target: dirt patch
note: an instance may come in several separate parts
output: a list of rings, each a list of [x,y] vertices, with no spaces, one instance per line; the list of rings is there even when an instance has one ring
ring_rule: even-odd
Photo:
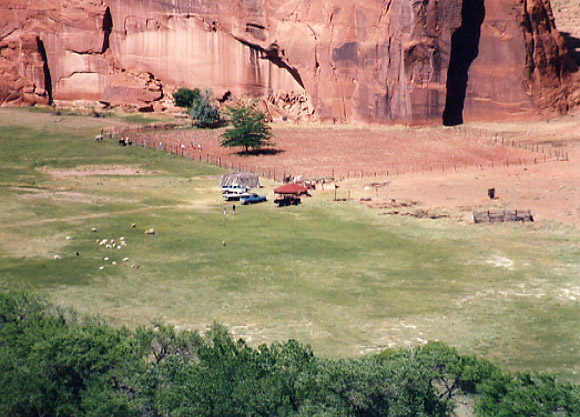
[[[111,198],[100,196],[75,192],[63,191],[59,192],[37,192],[25,194],[20,194],[17,198],[24,200],[28,200],[44,198],[49,199],[69,201],[84,203],[98,203],[110,201],[114,200]]]
[[[58,170],[45,167],[39,169],[40,171],[51,175],[57,177],[80,176],[95,176],[99,175],[122,176],[145,175],[151,175],[150,171],[124,166],[108,166],[90,165],[88,166],[81,166],[69,169],[62,169]]]

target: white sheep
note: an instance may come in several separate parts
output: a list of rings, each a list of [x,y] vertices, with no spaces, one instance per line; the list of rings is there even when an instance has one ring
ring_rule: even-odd
[[[105,269],[104,266],[102,266],[98,269],[100,270],[101,270],[101,271]]]
[[[117,264],[117,262],[113,261],[112,264],[114,266],[118,265]]]
[[[130,258],[127,257],[123,258],[123,262],[127,262],[129,259]]]
[[[109,244],[107,244],[106,247],[107,249],[111,249],[113,247]]]
[[[97,232],[97,228],[96,227],[92,227],[91,230],[93,232]]]
[[[72,237],[70,236],[66,236],[66,240],[68,240],[68,241],[72,240]]]
[[[57,254],[57,255],[54,256],[54,260],[60,260],[61,258],[61,256]]]
[[[109,257],[105,257],[104,260],[105,261],[109,261]]]
[[[124,236],[120,237],[120,241],[124,241],[126,239],[123,237]]]

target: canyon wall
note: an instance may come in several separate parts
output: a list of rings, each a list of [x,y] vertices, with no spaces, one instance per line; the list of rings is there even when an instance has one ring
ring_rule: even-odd
[[[229,92],[235,96],[269,97],[269,103],[294,105],[294,115],[330,120],[372,123],[440,121],[453,126],[465,119],[502,118],[535,114],[539,111],[564,112],[579,103],[577,69],[568,57],[562,37],[557,33],[548,0],[368,0],[364,1],[334,0],[91,0],[0,0],[0,103],[8,104],[90,100],[118,106],[129,105],[141,110],[162,110],[176,86],[212,87],[217,97]]]

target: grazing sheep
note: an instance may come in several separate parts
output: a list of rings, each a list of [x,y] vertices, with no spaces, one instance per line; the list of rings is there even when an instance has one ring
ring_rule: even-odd
[[[132,263],[131,268],[135,268],[136,266],[137,265],[133,264]]]
[[[121,246],[117,246],[117,248],[119,251],[122,247]]]
[[[124,241],[126,239],[123,237],[124,236],[120,237],[120,241]]]
[[[226,240],[222,241],[222,246],[224,246],[225,248],[226,244],[226,241],[224,241]]]
[[[102,266],[98,269],[100,270],[104,270],[104,266]]]
[[[106,245],[108,241],[107,239],[103,239],[103,240],[99,242],[100,247],[101,246],[105,246]]]
[[[132,223],[131,228],[136,228],[136,223]]]
[[[130,258],[127,257],[123,258],[123,262],[127,262],[129,259]]]
[[[97,232],[97,228],[93,227],[92,227],[91,231],[93,232]]]
[[[111,249],[113,247],[111,245],[107,244],[106,247],[107,249]]]
[[[57,255],[54,256],[54,260],[60,260],[61,258],[61,256],[57,254]]]
[[[72,240],[72,237],[70,236],[66,236],[66,240],[68,241]]]
[[[112,263],[113,266],[116,266],[117,264],[116,260],[115,262],[114,260]]]
[[[96,243],[99,244],[100,242],[100,240],[98,239],[96,239]]]
[[[121,246],[126,247],[127,245],[125,241],[122,241],[121,244]]]
[[[105,261],[109,261],[109,257],[105,257],[104,260]]]
[[[148,234],[152,235],[155,234],[155,230],[152,228],[145,230],[144,234]]]

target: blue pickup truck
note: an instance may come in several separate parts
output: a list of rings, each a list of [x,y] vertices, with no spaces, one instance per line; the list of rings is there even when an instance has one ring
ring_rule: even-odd
[[[242,196],[240,197],[240,201],[242,205],[245,205],[257,203],[267,201],[266,196],[253,193],[248,195]]]

